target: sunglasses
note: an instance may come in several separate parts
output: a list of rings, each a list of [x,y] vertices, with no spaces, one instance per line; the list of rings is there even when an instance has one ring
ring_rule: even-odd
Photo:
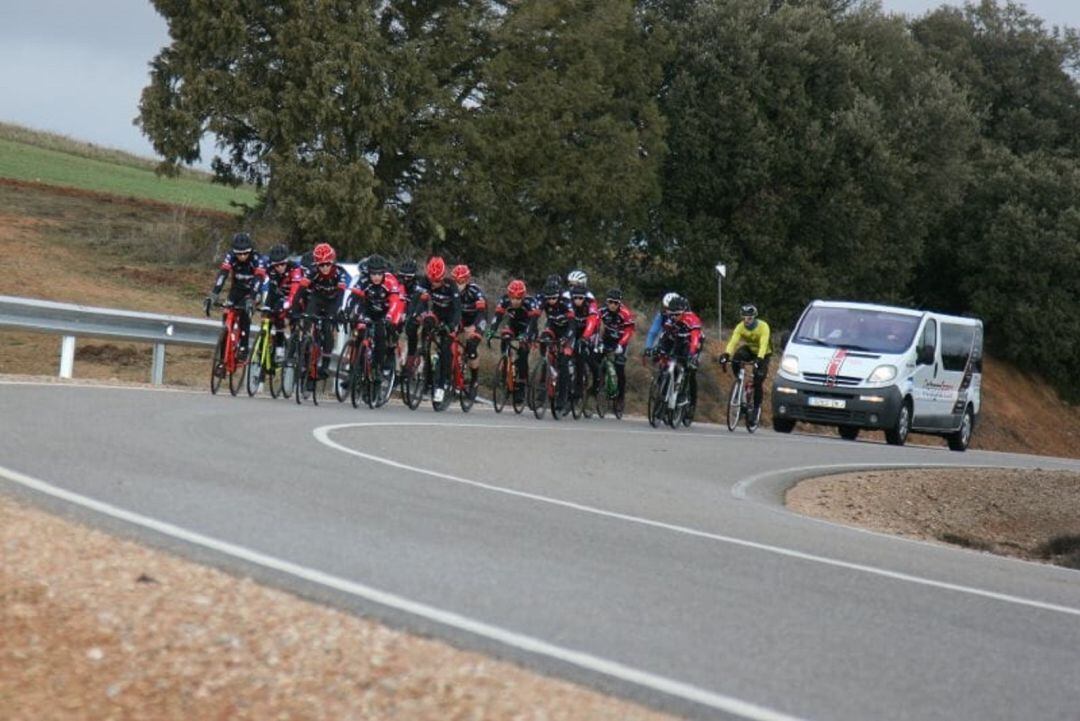
[[[320,269],[324,269],[329,268],[334,264],[332,263],[320,263],[316,266]]]

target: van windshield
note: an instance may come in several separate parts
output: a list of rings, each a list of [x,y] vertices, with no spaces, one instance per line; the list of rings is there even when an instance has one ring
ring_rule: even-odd
[[[878,353],[896,354],[907,350],[911,345],[920,322],[921,317],[866,309],[823,307],[813,307],[806,313],[795,332],[794,341],[799,343]]]

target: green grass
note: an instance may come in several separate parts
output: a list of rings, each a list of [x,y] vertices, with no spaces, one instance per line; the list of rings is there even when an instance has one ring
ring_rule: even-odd
[[[211,183],[207,174],[187,172],[176,178],[159,177],[154,173],[152,160],[120,152],[97,148],[58,136],[27,131],[16,126],[2,125],[0,129],[0,177],[71,187],[123,196],[153,200],[176,205],[223,211],[234,211],[233,202],[254,205],[256,198],[254,190],[247,188],[233,188]]]

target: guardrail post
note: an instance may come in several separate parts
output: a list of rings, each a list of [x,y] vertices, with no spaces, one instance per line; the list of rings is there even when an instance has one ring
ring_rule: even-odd
[[[157,385],[162,385],[164,381],[165,357],[166,345],[161,343],[155,343],[153,349],[151,379],[152,384]]]
[[[65,335],[62,339],[60,359],[59,378],[70,379],[73,377],[73,370],[76,336]]]

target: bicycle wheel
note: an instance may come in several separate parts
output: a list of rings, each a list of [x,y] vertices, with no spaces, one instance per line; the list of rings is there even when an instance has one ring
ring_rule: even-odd
[[[508,358],[508,363],[510,363],[510,372],[514,374],[512,377],[513,390],[510,398],[515,414],[521,414],[524,410],[528,401],[528,390],[529,386],[526,372],[526,379],[518,379],[517,374],[516,363]]]
[[[696,391],[696,379],[687,382],[688,401],[683,410],[682,419],[682,425],[685,427],[690,427],[696,414],[696,402],[697,398]]]
[[[500,359],[495,370],[492,381],[492,404],[493,408],[496,413],[501,413],[510,395],[508,388],[508,361],[507,356],[503,355]]]
[[[673,408],[667,403],[665,403],[665,421],[670,428],[674,429],[678,429],[681,425],[684,407],[680,400],[685,393],[686,377],[684,372],[678,384],[674,389],[670,388],[666,389],[675,396],[675,407]],[[674,385],[674,379],[670,382]]]
[[[595,403],[590,403],[591,390],[593,385],[592,372],[590,364],[586,361],[582,365],[577,382],[579,390],[579,407],[581,416],[587,419],[591,417],[595,408]]]
[[[625,402],[624,396],[617,396],[611,402],[615,418],[621,420],[623,417]]]
[[[314,389],[314,384],[310,374],[312,347],[312,339],[306,336],[301,342],[297,357],[297,365],[295,371],[295,400],[297,404],[301,404],[313,395]]]
[[[381,376],[381,382],[377,387],[377,391],[375,399],[375,407],[378,408],[388,403],[393,391],[396,380],[396,362],[392,356],[384,360],[384,366]]]
[[[748,432],[753,433],[757,430],[760,420],[760,415],[761,411],[760,407],[755,408],[753,401],[753,395],[754,393],[752,389],[744,389],[744,397],[748,398],[745,416],[745,424]]]
[[[210,381],[210,389],[212,394],[217,394],[220,387],[221,382],[225,375],[224,358],[224,347],[226,336],[226,332],[223,328],[217,342],[212,359],[212,365]]]
[[[547,389],[548,377],[546,360],[542,356],[533,371],[527,391],[529,398],[529,406],[537,419],[542,419],[546,413],[547,407]]]
[[[427,379],[427,364],[425,354],[420,354],[415,359],[414,367],[407,373],[404,385],[404,392],[406,405],[412,410],[416,410],[423,400],[424,393]]]
[[[249,397],[254,396],[258,391],[264,380],[264,372],[262,363],[266,340],[266,334],[264,330],[261,330],[252,349],[251,353],[250,360],[246,367],[246,389]]]
[[[651,426],[655,428],[658,427],[663,416],[664,406],[664,401],[666,397],[666,372],[659,372],[650,386],[648,402],[648,419]]]
[[[573,376],[570,380],[569,387],[566,394],[566,400],[569,407],[569,411],[574,419],[578,419],[584,414],[584,387],[582,384],[583,364],[578,364],[576,358],[569,363],[575,363]]]
[[[477,394],[477,384],[466,381],[463,389],[459,391],[459,403],[462,411],[466,413],[470,411],[474,404]]]
[[[278,366],[275,354],[276,350],[273,346],[273,331],[268,337],[268,342],[270,346],[267,356],[268,360],[264,365],[263,372],[272,398],[276,399],[280,394],[280,384],[281,370]]]
[[[350,387],[353,366],[355,365],[357,344],[355,337],[350,337],[339,354],[334,376],[334,394],[339,402],[344,402],[346,398],[351,396]]]
[[[738,378],[732,386],[729,398],[727,414],[727,426],[730,431],[734,431],[738,424],[742,408],[742,379]]]
[[[244,383],[246,367],[246,363],[236,363],[236,367],[228,373],[229,381],[229,388],[232,396],[237,396]],[[234,359],[235,357],[235,349],[234,351]]]
[[[286,341],[286,351],[284,361],[277,374],[280,377],[279,384],[280,393],[283,398],[287,399],[291,398],[295,389],[297,363],[298,345],[297,339],[293,336]]]
[[[312,346],[310,366],[308,374],[312,380],[312,387],[311,398],[314,405],[318,407],[321,394],[325,393],[326,383],[326,379],[320,379],[320,373],[322,361],[322,351],[313,340]]]

